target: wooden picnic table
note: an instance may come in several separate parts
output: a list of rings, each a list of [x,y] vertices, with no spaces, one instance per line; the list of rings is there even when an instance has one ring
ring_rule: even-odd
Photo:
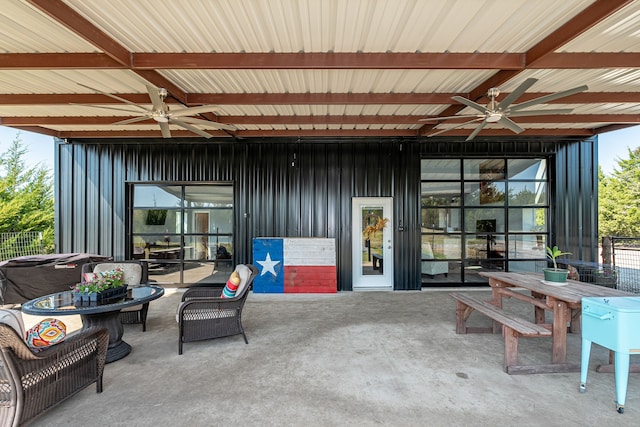
[[[574,333],[581,333],[581,305],[583,297],[634,296],[635,294],[619,290],[571,280],[567,280],[566,285],[559,286],[545,282],[542,274],[536,273],[492,272],[479,272],[481,276],[487,277],[492,291],[492,304],[502,308],[504,298],[515,298],[529,303],[534,306],[534,318],[536,324],[545,325],[545,311],[552,311],[552,324],[548,325],[552,331],[552,356],[550,365],[537,365],[529,367],[529,373],[570,372],[580,372],[580,364],[568,364],[566,356],[567,348],[567,336],[568,330]],[[515,291],[514,287],[530,290],[530,295]],[[499,325],[494,323],[494,332],[498,332]]]

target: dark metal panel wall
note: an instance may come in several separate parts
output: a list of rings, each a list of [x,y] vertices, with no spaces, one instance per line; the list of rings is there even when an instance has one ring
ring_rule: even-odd
[[[341,290],[352,290],[351,231],[351,197],[394,197],[394,211],[395,273],[395,289],[420,289],[420,157],[501,156],[512,154],[549,157],[552,166],[554,184],[553,222],[557,228],[557,243],[584,255],[583,248],[597,247],[595,228],[597,213],[594,207],[598,173],[588,171],[597,162],[593,141],[537,139],[495,142],[480,138],[472,144],[456,139],[437,138],[421,140],[381,139],[302,140],[285,139],[273,140],[212,141],[176,140],[170,141],[88,140],[57,144],[56,181],[56,241],[59,252],[93,252],[125,259],[126,225],[126,182],[233,182],[235,190],[236,257],[238,262],[250,262],[252,258],[252,238],[261,236],[302,237],[329,237],[337,239],[338,281]],[[579,229],[573,226],[577,217],[582,223]]]
[[[588,261],[597,261],[598,254],[597,217],[597,188],[598,184],[597,167],[597,137],[581,141],[572,141],[558,144],[555,168],[555,209],[553,213],[556,227],[555,243],[562,249],[572,253],[572,258]]]
[[[417,144],[394,139],[315,140],[314,141],[284,140],[217,141],[213,142],[172,141],[171,145],[163,141],[95,141],[85,140],[57,146],[61,161],[59,165],[60,189],[58,196],[58,213],[61,223],[58,239],[61,251],[94,252],[113,256],[117,259],[125,259],[126,223],[126,182],[235,182],[236,255],[239,263],[251,261],[251,238],[263,236],[306,237],[331,237],[337,240],[339,286],[344,290],[351,290],[351,197],[394,197],[396,256],[396,289],[420,289],[418,262],[406,255],[418,248],[419,152]]]

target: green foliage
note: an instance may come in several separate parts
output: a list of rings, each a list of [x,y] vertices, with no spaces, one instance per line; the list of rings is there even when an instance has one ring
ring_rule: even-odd
[[[54,204],[52,179],[47,168],[40,166],[26,168],[24,158],[27,152],[18,134],[6,152],[0,154],[0,232],[43,231],[43,244],[46,252],[54,252]]]
[[[635,237],[640,236],[640,148],[634,150],[628,149],[628,159],[618,159],[618,164],[611,176],[607,176],[599,169],[599,189],[599,235],[604,236],[618,236]]]
[[[547,253],[547,257],[552,260],[553,264],[554,264],[554,268],[558,269],[556,259],[561,256],[566,255],[571,255],[571,253],[569,252],[564,252],[559,249],[557,245],[552,248],[548,246],[546,248]]]

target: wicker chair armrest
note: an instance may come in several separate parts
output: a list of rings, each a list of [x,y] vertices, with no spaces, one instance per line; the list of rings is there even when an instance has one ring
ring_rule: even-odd
[[[92,327],[85,329],[81,329],[66,336],[62,342],[48,347],[36,353],[32,353],[37,359],[57,358],[63,355],[74,351],[87,345],[92,345],[96,342],[98,354],[106,356],[109,340],[109,334],[108,329],[99,327]]]
[[[183,302],[180,304],[178,313],[180,317],[184,311],[195,310],[207,311],[208,310],[212,311],[227,310],[235,310],[243,306],[243,300],[241,299],[204,298],[194,298]]]
[[[223,289],[222,287],[191,287],[186,290],[182,296],[182,300],[183,302],[189,299],[196,298],[216,298],[220,299]]]

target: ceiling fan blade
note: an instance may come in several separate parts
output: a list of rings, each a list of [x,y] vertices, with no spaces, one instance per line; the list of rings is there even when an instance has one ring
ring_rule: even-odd
[[[571,113],[574,109],[551,109],[547,110],[528,110],[520,111],[508,112],[508,116],[511,117],[538,116],[541,115],[550,115],[567,114]]]
[[[157,122],[159,123],[163,138],[171,138],[171,135],[168,123],[164,122]]]
[[[506,97],[499,103],[497,109],[500,110],[500,109],[504,110],[516,100],[534,84],[538,81],[538,79],[532,78],[528,78]]]
[[[140,117],[132,118],[120,121],[113,123],[113,125],[123,125],[135,123],[147,120],[150,118],[145,116],[144,117]]]
[[[219,111],[219,106],[211,105],[205,105],[197,107],[192,107],[173,111],[169,114],[173,117],[179,117],[190,116],[199,114],[204,113]]]
[[[485,107],[475,102],[463,97],[457,96],[453,96],[452,99],[460,103],[465,105],[478,111],[484,115],[487,110]]]
[[[99,108],[112,110],[123,111],[131,113],[139,114],[142,112],[138,109],[135,110],[131,109],[123,108],[107,106],[96,105],[86,104],[71,103],[68,105],[75,105],[89,107]],[[150,115],[151,112],[139,106],[139,108],[143,109],[145,113]]]
[[[164,111],[163,106],[163,102],[159,94],[159,90],[157,87],[150,85],[146,85],[147,91],[148,93],[153,106],[154,110],[160,111]]]
[[[89,89],[93,91],[109,97],[111,98],[132,106],[144,111],[147,111],[147,109],[133,102],[128,100],[109,93],[105,92],[102,91],[83,84],[77,83],[81,86]]]
[[[419,119],[418,121],[439,121],[452,119],[465,118],[478,117],[478,115],[476,114],[471,114],[469,115],[458,115],[441,117],[437,116],[426,118]],[[480,117],[481,118],[485,116]]]
[[[439,131],[432,134],[427,135],[427,137],[431,137],[450,131],[464,126],[478,121],[479,120],[481,119],[477,118],[445,129]]]
[[[518,134],[524,131],[525,130],[516,123],[508,118],[504,116],[497,122],[500,124],[514,132]]]
[[[189,123],[194,124],[198,124],[202,126],[208,126],[213,127],[219,129],[224,129],[232,131],[238,130],[236,126],[230,125],[217,122],[210,121],[189,117],[182,117],[180,121]],[[175,119],[170,119],[170,122],[175,122]]]
[[[547,103],[556,99],[565,97],[588,90],[588,85],[584,85],[578,87],[555,93],[537,98],[515,105],[511,106],[511,111],[515,111],[519,110],[535,105],[543,103]]]
[[[184,122],[176,120],[172,120],[172,123],[182,127],[205,138],[209,139],[210,138],[214,136],[196,127]]]
[[[486,118],[485,120],[484,120],[480,123],[472,133],[473,134],[469,135],[465,141],[469,141],[475,138],[482,129],[486,126],[487,122]]]

